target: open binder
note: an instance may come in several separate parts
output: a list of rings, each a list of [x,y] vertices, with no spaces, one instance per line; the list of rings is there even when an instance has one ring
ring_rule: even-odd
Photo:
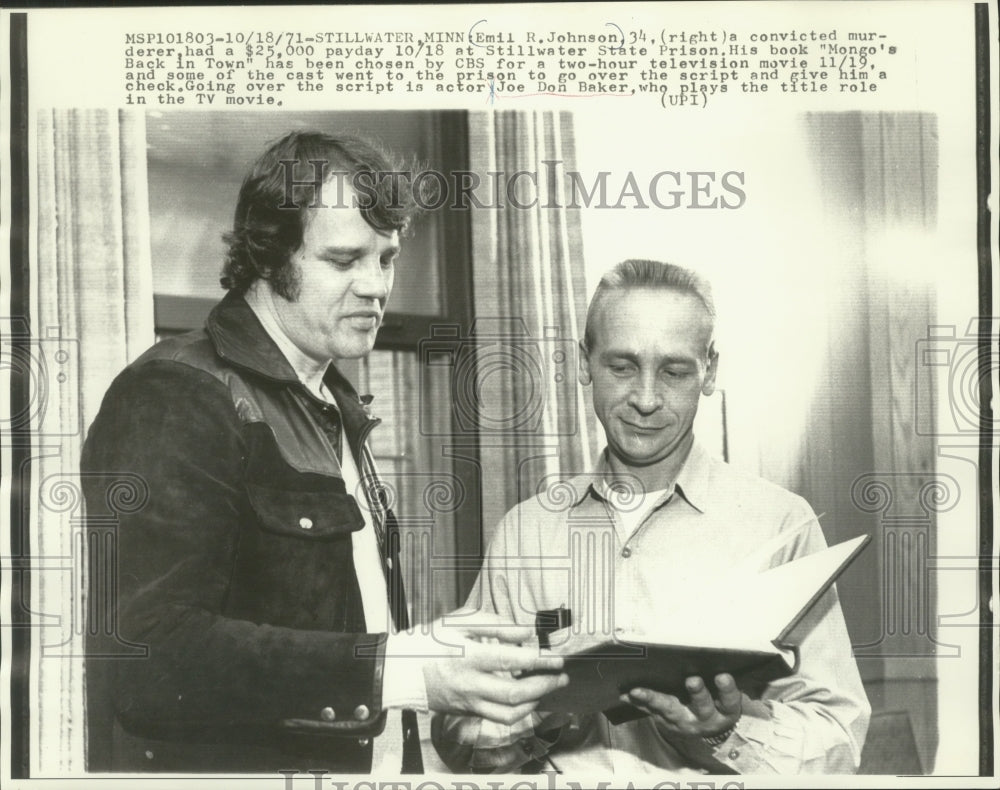
[[[863,535],[759,573],[750,565],[762,555],[760,551],[729,576],[730,583],[720,590],[692,591],[688,606],[676,614],[668,612],[646,631],[606,635],[577,633],[572,626],[553,631],[548,637],[550,650],[566,657],[565,670],[571,683],[541,699],[539,710],[584,713],[604,711],[614,724],[644,714],[619,700],[621,694],[634,687],[644,687],[686,699],[685,678],[700,675],[711,689],[715,674],[731,673],[742,690],[754,696],[770,681],[794,673],[798,666],[798,650],[791,633],[871,539]],[[763,548],[772,554],[778,546],[770,545]],[[782,544],[791,536],[782,535]]]

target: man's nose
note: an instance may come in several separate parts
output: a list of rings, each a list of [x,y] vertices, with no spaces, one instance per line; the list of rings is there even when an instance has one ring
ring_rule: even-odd
[[[376,299],[383,301],[389,296],[389,272],[382,267],[380,259],[377,255],[365,256],[357,270],[354,282],[354,291],[359,297]]]
[[[648,414],[653,412],[662,407],[663,403],[662,396],[655,375],[641,375],[630,392],[630,403],[637,411]]]

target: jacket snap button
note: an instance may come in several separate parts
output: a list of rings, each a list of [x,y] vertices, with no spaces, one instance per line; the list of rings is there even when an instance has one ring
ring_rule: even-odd
[[[324,721],[333,722],[336,718],[335,710],[331,707],[324,707],[320,712],[321,717]]]
[[[622,548],[621,555],[622,557],[628,559],[632,554],[632,549],[628,547]]]
[[[310,530],[313,526],[313,522],[310,518],[306,517],[302,517],[299,521],[299,526],[303,529]]]
[[[150,750],[146,750],[144,754],[145,754],[146,759],[151,760],[154,758],[154,753]]]
[[[390,570],[393,566],[392,558],[386,558],[386,565]]]
[[[370,742],[368,738],[362,738],[358,739],[358,745],[363,748],[368,746],[369,742]]]
[[[356,707],[354,711],[354,718],[360,721],[363,721],[369,718],[370,714],[369,708],[363,704]]]

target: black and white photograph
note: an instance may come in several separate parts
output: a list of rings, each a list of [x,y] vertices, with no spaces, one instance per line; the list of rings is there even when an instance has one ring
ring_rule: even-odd
[[[995,518],[998,458],[997,145],[997,8],[978,2],[737,2],[193,7],[4,7],[2,21],[0,214],[6,261],[0,287],[0,786],[44,787],[454,788],[995,787],[999,634]]]

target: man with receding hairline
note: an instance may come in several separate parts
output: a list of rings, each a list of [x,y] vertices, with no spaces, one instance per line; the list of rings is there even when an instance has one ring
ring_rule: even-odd
[[[639,633],[651,629],[665,607],[685,607],[701,588],[784,531],[790,538],[771,560],[772,567],[821,549],[827,545],[814,513],[802,498],[711,457],[694,436],[693,423],[702,397],[713,393],[719,361],[714,336],[715,308],[709,284],[694,272],[672,264],[631,259],[616,266],[601,281],[590,304],[580,360],[580,382],[592,387],[594,410],[605,431],[608,446],[594,471],[569,480],[570,500],[540,494],[516,507],[501,521],[467,605],[532,625],[536,612],[569,607],[576,629],[592,634]],[[858,767],[870,712],[835,591],[832,587],[801,626],[800,666],[794,675],[770,682],[763,690],[740,689],[731,674],[686,678],[687,701],[648,689],[632,688],[621,699],[649,715],[613,725],[605,715],[534,714],[512,727],[500,727],[470,716],[436,716],[434,731],[438,752],[454,770],[492,770],[542,767],[541,756],[562,773],[600,771],[629,777],[684,770],[713,773],[853,773]],[[591,564],[574,565],[573,534],[594,535],[599,526],[613,547],[610,578],[603,577]],[[597,609],[575,607],[597,600]]]

